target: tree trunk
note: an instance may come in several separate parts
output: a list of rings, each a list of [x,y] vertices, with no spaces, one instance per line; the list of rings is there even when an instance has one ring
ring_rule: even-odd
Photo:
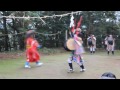
[[[17,46],[15,41],[16,35],[14,35],[13,36],[13,47],[16,51],[17,50]],[[9,26],[13,29],[14,33],[15,34],[15,30],[9,23]],[[15,22],[13,18],[12,20],[13,24],[13,26],[15,26]]]
[[[8,35],[5,35],[5,42],[4,43],[5,51],[9,51],[8,46],[8,38],[9,40]],[[4,16],[3,20],[4,32],[4,34],[8,34],[8,33],[6,25],[6,18]],[[4,15],[6,15],[4,11],[3,14]]]
[[[0,51],[1,53],[1,49],[2,49],[0,44]]]
[[[19,35],[19,42],[18,42],[20,47],[18,48],[21,50],[25,49],[24,48],[24,41],[22,37],[23,33],[21,36],[19,33],[18,37]]]
[[[19,49],[22,50],[24,49],[24,41],[21,35],[19,34],[17,35],[18,39],[19,40],[17,40],[19,45]],[[16,30],[17,33],[21,33],[20,32],[17,28],[15,22],[14,18],[13,20],[12,18],[13,22],[13,26],[12,27],[9,23],[8,25],[14,30],[14,35]],[[13,45],[15,50],[17,50],[17,45],[15,41],[15,37],[17,36],[14,36],[14,45]]]

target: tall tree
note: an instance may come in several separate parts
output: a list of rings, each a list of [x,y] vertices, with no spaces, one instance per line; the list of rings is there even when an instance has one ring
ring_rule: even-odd
[[[10,50],[8,48],[8,35],[6,34],[8,34],[6,22],[6,18],[4,16],[3,18],[3,23],[4,29],[5,39],[4,44],[5,48],[5,52],[6,51]],[[3,15],[6,16],[7,15],[7,11],[3,11]]]

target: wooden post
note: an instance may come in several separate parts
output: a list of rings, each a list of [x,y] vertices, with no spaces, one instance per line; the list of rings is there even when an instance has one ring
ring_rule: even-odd
[[[65,35],[66,33],[65,37],[66,35],[66,39],[64,40],[67,40],[68,36],[67,32],[68,33],[67,29]]]

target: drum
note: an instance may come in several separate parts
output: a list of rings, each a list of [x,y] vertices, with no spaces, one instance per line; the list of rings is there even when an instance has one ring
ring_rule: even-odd
[[[64,49],[67,51],[72,51],[68,49],[66,43],[68,41],[65,41],[64,44]]]
[[[69,38],[66,43],[67,48],[70,50],[75,50],[75,42],[73,38]]]
[[[75,40],[73,38],[69,38],[64,44],[64,46],[65,50],[70,51],[75,50]],[[79,41],[77,42],[82,43],[81,41],[83,40],[80,38],[79,37]]]

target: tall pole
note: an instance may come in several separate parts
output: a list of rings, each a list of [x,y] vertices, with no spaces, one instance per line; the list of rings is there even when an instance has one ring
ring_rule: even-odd
[[[66,39],[64,40],[67,40],[68,36],[67,31],[68,33],[67,29],[65,35],[66,33],[65,37],[66,35]]]

